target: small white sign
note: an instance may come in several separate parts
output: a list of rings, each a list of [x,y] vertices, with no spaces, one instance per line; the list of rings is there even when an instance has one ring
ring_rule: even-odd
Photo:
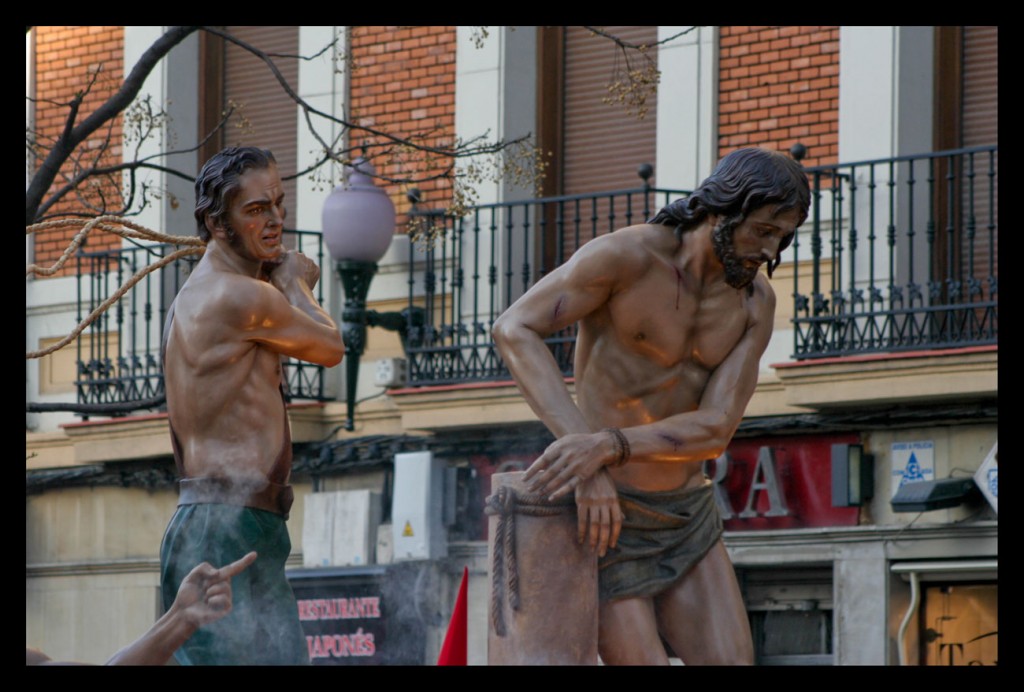
[[[998,442],[992,448],[974,476],[975,482],[995,512],[998,512],[997,504],[998,490]]]
[[[892,480],[891,487],[891,497],[894,497],[901,486],[908,483],[935,480],[934,445],[932,441],[918,441],[893,443],[891,447]]]

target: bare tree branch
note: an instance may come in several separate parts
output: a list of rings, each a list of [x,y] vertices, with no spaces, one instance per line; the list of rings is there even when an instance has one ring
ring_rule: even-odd
[[[627,112],[640,119],[644,118],[648,110],[647,99],[657,93],[661,73],[657,68],[651,49],[674,40],[695,30],[698,26],[692,26],[660,40],[649,43],[633,43],[596,27],[584,26],[592,34],[612,41],[617,47],[624,65],[624,69],[620,68],[617,62],[607,86],[608,93],[602,100],[606,105],[621,104]],[[643,62],[638,66],[634,63],[638,57]]]
[[[624,40],[619,37],[592,26],[584,26],[583,28],[597,35],[611,40],[622,48],[638,50],[642,48],[647,48],[666,44],[679,37],[690,33],[698,27],[692,26],[671,36],[665,38],[650,44],[634,44]]]
[[[32,223],[43,198],[57,176],[63,163],[71,156],[75,148],[97,129],[123,111],[135,99],[142,87],[147,76],[162,58],[174,47],[200,27],[193,26],[173,27],[151,45],[144,53],[116,93],[78,125],[75,125],[80,104],[77,96],[71,103],[63,134],[32,177],[26,192],[26,226]]]
[[[135,174],[140,170],[158,170],[190,181],[194,178],[172,168],[153,163],[153,159],[197,150],[224,126],[230,117],[230,112],[194,147],[137,158],[117,164],[100,165],[101,156],[109,150],[109,138],[87,159],[75,151],[94,131],[126,110],[135,100],[147,75],[171,50],[189,35],[199,30],[218,36],[255,56],[265,64],[282,90],[301,110],[309,132],[323,149],[315,162],[288,179],[310,174],[328,162],[349,163],[349,155],[356,146],[338,147],[346,134],[375,139],[365,146],[387,155],[391,147],[405,148],[433,160],[436,165],[427,172],[377,177],[388,182],[414,184],[453,176],[456,160],[497,154],[529,139],[529,135],[513,140],[489,141],[483,136],[445,146],[430,142],[424,133],[405,135],[355,123],[315,108],[297,94],[274,63],[273,57],[309,60],[321,55],[338,44],[336,39],[312,56],[270,54],[217,27],[206,26],[172,27],[145,52],[117,92],[78,125],[77,121],[83,100],[97,77],[94,73],[88,90],[79,93],[69,103],[63,132],[50,146],[50,150],[30,181],[26,194],[26,224],[44,220],[57,202],[70,194],[77,194],[88,180],[127,171],[131,184],[125,188],[125,197],[135,202]],[[316,128],[314,117],[339,126],[342,131],[328,142]],[[115,213],[111,210],[96,208],[106,196],[100,188],[95,188],[93,200],[82,199],[83,207],[96,213]],[[42,151],[46,148],[27,134],[29,151]],[[61,167],[71,160],[78,164],[72,175],[62,174]],[[149,118],[150,130],[158,116],[146,103],[143,107]],[[50,193],[54,182],[61,174],[65,183]],[[123,203],[117,214],[128,215],[130,206]],[[151,132],[140,132],[139,141],[143,141]]]
[[[152,163],[154,159],[165,158],[181,154],[194,152],[205,146],[218,130],[226,125],[234,111],[232,107],[222,117],[213,130],[193,146],[182,149],[164,151],[117,164],[102,166],[97,165],[79,169],[73,177],[65,177],[67,181],[64,186],[52,192],[48,198],[39,205],[34,222],[44,221],[51,217],[46,214],[54,204],[81,185],[88,177],[99,176],[108,176],[120,172],[129,171],[132,176],[131,184],[125,187],[130,195],[119,210],[100,210],[99,213],[122,216],[130,213],[135,188],[134,175],[139,169],[158,171],[194,183],[194,177],[168,166]],[[58,215],[85,216],[91,215],[86,213],[62,212]],[[109,136],[103,148],[109,144]]]

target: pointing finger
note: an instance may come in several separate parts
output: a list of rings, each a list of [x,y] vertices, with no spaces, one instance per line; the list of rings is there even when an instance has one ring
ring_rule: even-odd
[[[257,559],[257,553],[252,551],[233,563],[220,568],[219,573],[222,578],[232,578],[243,571]]]

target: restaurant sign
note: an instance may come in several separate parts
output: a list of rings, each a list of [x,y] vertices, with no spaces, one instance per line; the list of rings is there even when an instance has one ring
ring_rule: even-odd
[[[415,604],[410,605],[409,595],[414,589],[409,585],[417,583],[417,562],[364,568],[323,568],[288,571],[288,577],[296,597],[300,622],[304,631],[311,662],[316,665],[423,665],[425,639],[424,619],[415,612]]]

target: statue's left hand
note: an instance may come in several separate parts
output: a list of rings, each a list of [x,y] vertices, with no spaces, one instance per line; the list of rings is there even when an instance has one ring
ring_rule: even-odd
[[[589,479],[579,484],[576,489],[576,499],[578,518],[578,540],[582,545],[589,533],[589,546],[597,551],[599,556],[603,557],[609,548],[615,548],[620,533],[623,516],[614,483],[607,471],[601,470]]]

